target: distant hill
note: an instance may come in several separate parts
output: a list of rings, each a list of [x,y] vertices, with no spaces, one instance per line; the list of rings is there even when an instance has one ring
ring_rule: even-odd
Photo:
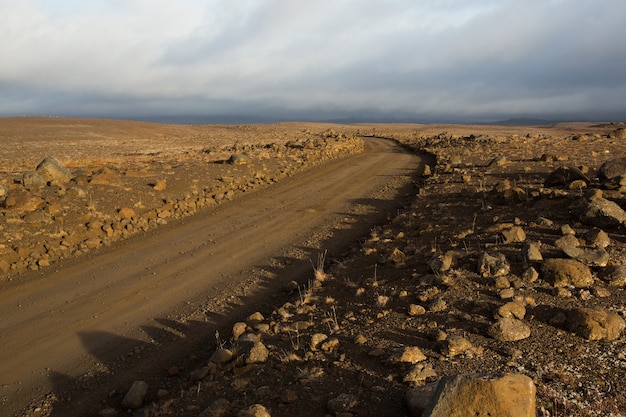
[[[484,123],[482,124],[491,125],[516,126],[534,126],[551,125],[559,122],[554,120],[549,120],[529,118],[513,118],[508,120],[492,122],[488,123]]]

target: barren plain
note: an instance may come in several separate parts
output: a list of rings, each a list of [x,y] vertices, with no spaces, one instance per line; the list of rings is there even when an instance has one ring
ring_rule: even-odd
[[[1,161],[0,258],[0,414],[22,416],[237,416],[259,403],[273,416],[411,416],[405,396],[412,389],[454,374],[522,374],[531,378],[537,388],[536,413],[547,416],[621,416],[626,408],[626,339],[623,332],[626,241],[622,216],[626,186],[619,175],[608,178],[603,163],[625,156],[624,126],[617,123],[583,123],[528,127],[437,125],[339,125],[304,123],[228,126],[188,126],[91,119],[0,118]],[[574,261],[585,279],[564,281],[553,260]],[[590,310],[613,320],[587,330],[576,317]],[[397,361],[398,352],[410,347],[424,353],[418,363]],[[139,403],[129,402],[128,393],[138,380],[147,388]],[[613,211],[588,214],[600,201]],[[334,408],[336,398],[350,398],[344,410]],[[504,323],[515,323],[517,332],[507,333]]]

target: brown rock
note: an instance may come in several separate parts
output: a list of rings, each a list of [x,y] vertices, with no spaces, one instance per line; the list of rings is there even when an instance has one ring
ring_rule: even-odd
[[[249,407],[238,412],[237,417],[271,417],[269,412],[264,406],[259,404],[256,404]]]
[[[570,311],[568,315],[568,327],[571,331],[588,340],[600,340],[605,339],[610,341],[618,339],[626,326],[626,322],[620,316],[615,313],[599,308],[587,309],[589,308],[577,308]]]
[[[513,318],[501,318],[488,329],[488,335],[499,341],[508,342],[521,340],[529,337],[531,333],[530,327],[520,320]]]
[[[418,347],[405,347],[393,353],[389,359],[390,363],[405,363],[414,364],[422,361],[426,359],[426,357]]]
[[[553,259],[547,259],[544,263],[542,268],[543,278],[552,284],[556,287],[563,287],[571,285],[578,288],[585,287],[589,287],[594,284],[594,280],[590,268],[578,261],[571,259],[563,259],[555,258]]]
[[[442,349],[442,355],[449,357],[454,357],[465,353],[469,351],[474,349],[473,344],[467,339],[459,335],[450,335],[446,340]]]
[[[89,182],[94,185],[100,185],[119,186],[122,182],[120,174],[114,170],[110,168],[105,167],[100,170],[92,176]]]
[[[135,213],[134,209],[126,207],[127,208],[121,208],[118,212],[120,219],[130,219],[136,216],[136,211]]]
[[[515,318],[521,320],[523,319],[526,313],[526,309],[523,303],[517,301],[513,301],[505,304],[498,308],[497,316],[501,318]]]
[[[4,202],[4,207],[11,210],[22,212],[30,212],[42,207],[45,205],[45,201],[40,197],[35,195],[24,189],[19,189],[10,191]]]
[[[63,183],[67,183],[72,179],[72,175],[70,171],[56,158],[52,156],[47,156],[36,168],[36,172],[40,174],[46,182],[57,181]]]
[[[626,266],[622,265],[617,265],[615,266],[609,266],[602,269],[599,274],[600,278],[608,283],[611,287],[626,287]]]
[[[503,231],[502,230],[502,235],[504,239],[504,243],[518,243],[526,241],[526,236],[525,232],[520,226],[515,226],[511,228]]]
[[[437,382],[407,391],[406,399],[413,417],[457,417],[482,416],[535,417],[535,401],[536,389],[532,379],[524,375],[516,374],[508,374],[502,377],[482,376],[471,376],[457,375],[444,378]]]
[[[146,396],[148,391],[148,384],[143,381],[135,381],[125,396],[122,402],[122,406],[126,408],[131,408],[135,409],[141,407]]]

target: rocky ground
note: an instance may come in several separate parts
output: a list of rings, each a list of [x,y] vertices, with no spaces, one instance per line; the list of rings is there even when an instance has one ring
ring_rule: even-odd
[[[455,375],[511,375],[532,381],[536,393],[517,390],[523,403],[525,395],[535,397],[533,410],[540,416],[622,416],[626,407],[626,338],[624,334],[626,267],[625,161],[604,164],[624,155],[626,144],[622,124],[573,124],[541,127],[373,125],[323,127],[300,132],[314,139],[298,139],[296,148],[282,141],[277,148],[260,146],[270,179],[286,168],[280,157],[324,144],[357,135],[385,137],[431,157],[432,163],[415,181],[415,193],[402,210],[354,244],[349,254],[325,253],[322,247],[307,282],[293,282],[254,315],[233,318],[229,331],[217,332],[207,347],[159,372],[161,377],[123,387],[112,387],[108,398],[93,399],[100,416],[398,416],[419,415],[421,388]],[[198,176],[176,174],[176,168],[194,158],[182,153],[179,163],[155,161],[128,171],[115,171],[127,185],[133,171],[150,173],[136,184],[147,191],[137,201],[116,202],[108,213],[96,202],[97,216],[81,219],[80,224],[105,244],[118,227],[121,208],[131,208],[137,217],[159,224],[159,209],[149,197],[159,181],[174,185],[176,179],[191,185]],[[2,232],[16,234],[33,223],[6,207]],[[31,192],[53,206],[54,197],[64,201],[81,201],[85,215],[92,215],[85,200],[44,188],[52,197]],[[214,165],[231,170],[217,179],[232,191],[244,165]],[[23,268],[45,267],[32,259],[20,257],[7,261],[7,277]],[[85,170],[84,181],[75,187],[96,190],[91,182],[103,166],[73,167]],[[257,148],[224,144],[216,161],[223,161],[237,153]],[[54,400],[31,409],[26,415],[54,415]],[[204,202],[226,192],[197,186]],[[23,177],[12,171],[7,189],[22,188]],[[203,152],[204,143],[189,153],[208,160],[215,151]],[[179,202],[164,208],[173,215],[186,215]],[[84,249],[79,241],[67,252],[78,254]],[[53,241],[60,244],[75,232],[67,232]],[[19,255],[19,245],[9,242],[4,245]]]

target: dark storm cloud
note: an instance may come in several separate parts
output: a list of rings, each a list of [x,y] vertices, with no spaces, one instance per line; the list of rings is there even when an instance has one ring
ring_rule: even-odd
[[[53,113],[128,116],[253,113],[258,115],[327,117],[333,114],[423,115],[481,119],[512,115],[594,117],[626,115],[626,43],[622,42],[626,5],[622,0],[593,1],[537,0],[526,1],[452,0],[428,1],[390,0],[307,1],[299,0],[186,1],[176,2],[137,0],[63,3],[63,9],[52,1],[0,2],[0,29],[4,40],[0,47],[4,62],[0,69],[0,115]]]

